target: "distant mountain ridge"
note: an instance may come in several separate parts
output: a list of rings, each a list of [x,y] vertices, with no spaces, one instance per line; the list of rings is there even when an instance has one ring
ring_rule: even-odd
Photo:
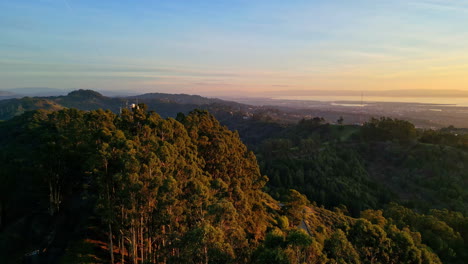
[[[0,120],[4,120],[9,119],[26,111],[41,109],[48,110],[55,110],[65,108],[76,108],[82,110],[108,109],[117,113],[123,108],[127,107],[131,104],[140,103],[144,103],[148,105],[150,109],[156,109],[164,116],[174,116],[179,112],[187,112],[199,107],[206,108],[211,105],[216,104],[234,108],[237,110],[249,108],[248,106],[239,103],[217,99],[208,98],[197,95],[179,94],[152,93],[135,96],[121,97],[111,97],[105,96],[96,91],[79,89],[81,90],[70,91],[67,95],[57,96],[35,97],[11,98],[0,101]],[[8,91],[0,94],[7,96],[11,94]]]
[[[26,87],[24,88],[4,88],[0,90],[0,100],[4,99],[15,98],[21,98],[26,96],[31,97],[39,97],[60,96],[64,96],[73,91],[77,90],[79,89],[63,89],[43,87]],[[108,90],[100,90],[98,89],[100,93],[106,96],[113,97],[121,97],[134,96],[138,94],[130,91]],[[7,93],[12,97],[6,98],[2,98],[2,93]]]
[[[4,96],[13,95],[13,93],[6,91],[0,91],[0,96]]]
[[[197,104],[201,105],[206,104],[210,104],[216,102],[228,102],[223,100],[215,98],[211,98],[203,97],[199,95],[179,94],[156,93],[147,93],[140,95],[127,97],[127,98],[132,99],[138,99],[149,100],[154,99],[184,104]]]
[[[25,87],[23,88],[17,88],[3,89],[3,90],[11,93],[16,95],[17,97],[28,96],[57,96],[64,95],[70,92],[70,90],[68,89],[62,89],[43,87]]]
[[[17,97],[18,95],[15,94],[11,92],[7,91],[0,91],[0,100],[9,99]]]

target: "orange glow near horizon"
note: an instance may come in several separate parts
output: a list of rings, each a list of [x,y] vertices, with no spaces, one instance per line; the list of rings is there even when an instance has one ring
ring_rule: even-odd
[[[468,4],[461,1],[419,0],[372,1],[314,1],[296,0],[286,3],[282,1],[228,1],[224,2],[198,1],[143,2],[102,5],[86,1],[74,1],[70,7],[59,2],[26,0],[20,4],[13,1],[0,2],[4,15],[0,24],[0,33],[6,40],[0,43],[0,90],[25,87],[45,87],[66,89],[129,90],[136,92],[198,93],[208,95],[243,93],[249,95],[267,96],[272,91],[352,90],[358,92],[364,90],[468,90],[468,34],[466,30],[468,23]]]

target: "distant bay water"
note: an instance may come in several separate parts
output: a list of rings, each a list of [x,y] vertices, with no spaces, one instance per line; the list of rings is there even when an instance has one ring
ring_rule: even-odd
[[[344,106],[360,106],[362,101],[362,107],[369,103],[383,102],[390,103],[410,103],[429,104],[433,104],[451,106],[468,107],[468,97],[392,97],[366,96],[360,97],[362,96],[325,96],[319,95],[317,96],[282,96],[272,97],[272,99],[279,100],[289,100],[312,101],[335,102],[340,102],[337,104]]]

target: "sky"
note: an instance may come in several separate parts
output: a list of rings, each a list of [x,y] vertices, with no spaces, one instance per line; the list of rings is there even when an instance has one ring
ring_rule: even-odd
[[[124,90],[138,92],[158,92],[204,94],[266,94],[280,91],[341,90],[444,89],[468,90],[468,0],[275,0],[167,0],[110,1],[103,0],[0,0],[0,90],[23,87],[46,87],[64,89]]]

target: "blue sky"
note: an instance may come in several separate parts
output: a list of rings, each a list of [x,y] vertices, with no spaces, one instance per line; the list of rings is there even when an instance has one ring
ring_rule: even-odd
[[[223,1],[145,1],[38,0],[34,1],[12,0],[0,0],[0,89],[20,87],[85,88],[115,90],[153,91],[216,94],[240,92],[247,93],[262,93],[275,90],[374,89],[468,89],[468,1],[416,0],[298,1],[255,0]]]

